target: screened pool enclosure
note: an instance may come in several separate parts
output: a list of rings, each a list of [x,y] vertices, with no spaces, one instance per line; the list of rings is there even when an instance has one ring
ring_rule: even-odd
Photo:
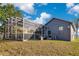
[[[41,37],[42,37],[44,33],[42,32],[44,32],[43,27],[43,25],[35,23],[27,19],[25,19],[17,17],[10,17],[12,18],[7,18],[7,21],[5,27],[5,32],[4,37],[5,39],[14,40],[26,40],[37,39],[41,39]]]

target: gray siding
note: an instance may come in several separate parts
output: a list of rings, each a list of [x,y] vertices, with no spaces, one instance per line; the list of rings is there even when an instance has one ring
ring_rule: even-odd
[[[70,40],[70,31],[71,27],[70,29],[70,24],[66,22],[58,20],[54,20],[52,21],[46,25],[48,28],[48,29],[46,33],[47,35],[45,36],[48,36],[48,31],[51,31],[52,35],[51,33],[52,36],[52,40],[53,39],[55,35],[56,39],[61,40]],[[59,26],[63,26],[63,30],[60,31],[59,28]]]

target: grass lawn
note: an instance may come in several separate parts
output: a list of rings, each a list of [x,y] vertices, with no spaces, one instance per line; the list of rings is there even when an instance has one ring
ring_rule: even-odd
[[[29,56],[27,55],[32,56],[38,56],[42,55],[45,56],[43,55],[48,56],[49,54],[49,56],[53,55],[52,56],[58,55],[59,56],[63,56],[61,55],[65,56],[74,55],[72,56],[78,55],[79,57],[79,41],[78,40],[70,42],[68,41],[64,41],[50,40],[42,40],[44,41],[36,40],[31,41],[33,40],[31,40],[23,42],[21,41],[12,41],[6,40],[8,41],[2,41],[1,39],[0,44],[0,55],[3,56],[1,55],[8,56],[6,55],[10,56],[8,55],[15,56],[21,56],[19,55],[25,56]]]

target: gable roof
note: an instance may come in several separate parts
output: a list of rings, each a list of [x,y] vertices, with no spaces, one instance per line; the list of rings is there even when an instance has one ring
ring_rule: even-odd
[[[72,25],[72,26],[75,31],[75,24],[74,24],[71,22],[64,20],[63,20],[56,18],[52,18],[49,22],[44,25],[46,25],[50,23],[51,21],[56,20],[62,21],[67,23],[71,25]]]
[[[62,21],[67,23],[72,24],[72,22],[67,21],[56,18],[52,18],[49,22],[44,25],[46,25],[50,23],[51,21],[56,20]]]

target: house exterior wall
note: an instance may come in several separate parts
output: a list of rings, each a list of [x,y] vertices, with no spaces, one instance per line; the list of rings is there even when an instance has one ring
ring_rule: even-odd
[[[71,30],[70,35],[71,33],[70,37],[71,35],[71,41],[75,39],[75,35],[76,33],[73,28],[74,27],[70,26]]]
[[[70,24],[66,22],[58,20],[54,19],[56,20],[53,20],[45,26],[48,28],[45,34],[47,35],[45,36],[49,39],[48,35],[49,37],[48,31],[51,31],[51,38],[54,39],[61,40],[65,40],[70,41],[71,40],[71,36],[69,35],[71,35],[70,30],[71,32]],[[63,30],[59,30],[60,25],[61,26],[63,26]]]

